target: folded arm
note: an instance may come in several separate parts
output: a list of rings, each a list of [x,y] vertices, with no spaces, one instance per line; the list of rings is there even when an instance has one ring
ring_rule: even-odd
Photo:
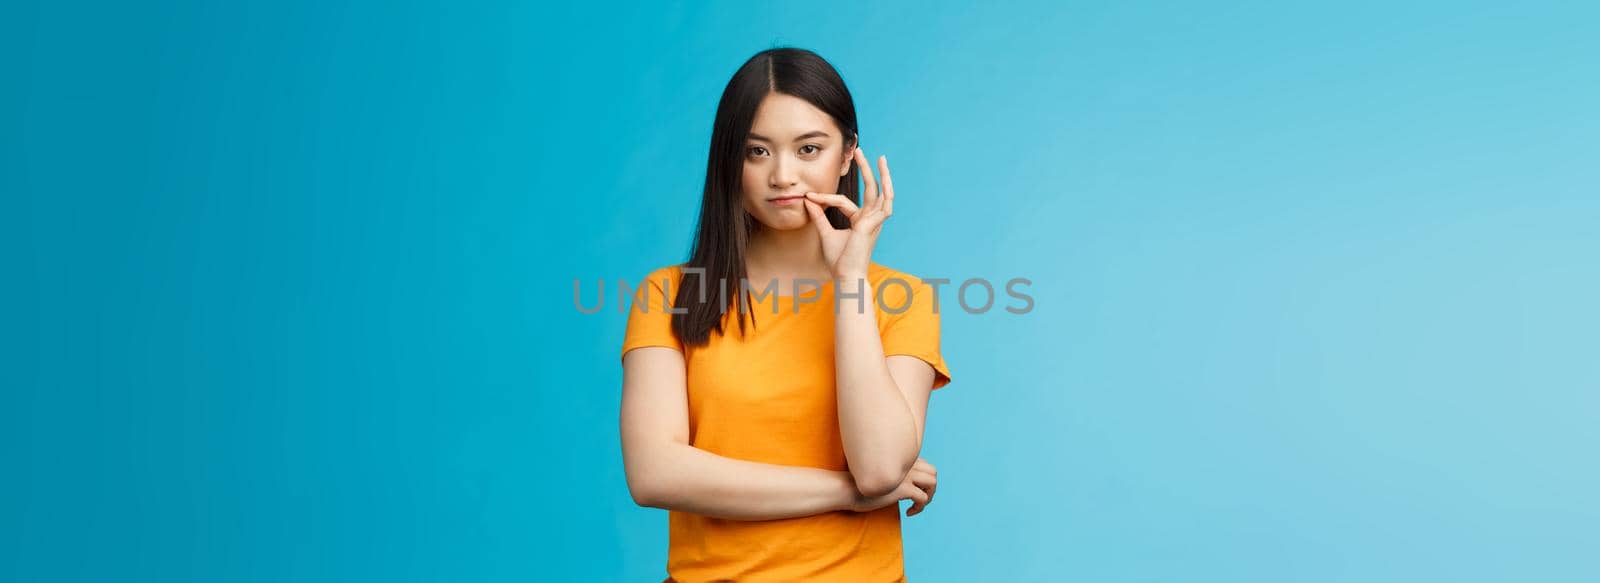
[[[689,445],[685,369],[682,352],[666,347],[644,347],[631,350],[623,357],[624,377],[620,424],[625,469],[629,491],[638,505],[681,511],[733,520],[768,520],[812,515],[832,511],[852,509],[858,498],[858,490],[850,473],[816,468],[759,463],[716,455]]]
[[[874,290],[864,274],[840,278],[853,297],[839,301],[835,322],[835,358],[838,410],[841,435],[852,477],[862,495],[873,496],[892,490],[904,480],[920,455],[927,408],[936,372],[929,364],[913,356],[895,354],[886,357],[877,322]]]

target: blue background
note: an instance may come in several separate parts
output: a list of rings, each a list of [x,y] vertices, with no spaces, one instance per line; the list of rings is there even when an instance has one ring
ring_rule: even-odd
[[[782,44],[814,49],[838,66],[856,96],[866,151],[892,158],[898,199],[875,260],[920,276],[1033,279],[1031,314],[945,312],[943,346],[956,380],[933,396],[925,455],[941,469],[941,491],[927,513],[904,521],[911,581],[1591,581],[1600,579],[1600,358],[1596,357],[1600,288],[1599,36],[1593,7],[1494,3],[1026,3],[983,9],[915,3],[685,3],[646,9],[517,4],[301,2],[120,4],[22,2],[0,7],[0,255],[4,269],[0,332],[0,579],[20,581],[653,581],[665,576],[667,513],[632,505],[623,479],[617,423],[623,313],[579,314],[572,281],[637,277],[686,257],[716,101],[727,78],[752,52]]]

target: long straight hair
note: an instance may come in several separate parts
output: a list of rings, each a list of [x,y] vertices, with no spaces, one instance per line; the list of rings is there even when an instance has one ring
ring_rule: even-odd
[[[711,333],[724,334],[724,314],[736,314],[741,335],[745,333],[745,313],[751,317],[751,327],[755,326],[753,306],[740,284],[747,278],[745,260],[748,241],[760,224],[743,208],[741,191],[745,145],[758,106],[768,94],[776,92],[800,98],[831,116],[844,135],[846,152],[859,143],[859,131],[852,96],[835,68],[811,50],[783,47],[757,52],[736,71],[722,93],[714,121],[699,220],[690,257],[683,267],[705,270],[697,273],[684,272],[673,306],[687,310],[672,316],[672,328],[684,345],[702,346],[709,342]],[[836,191],[859,205],[858,168],[852,163],[847,175],[842,177]],[[829,222],[836,228],[848,228],[848,218],[835,207],[824,209]],[[692,281],[696,275],[704,279]]]

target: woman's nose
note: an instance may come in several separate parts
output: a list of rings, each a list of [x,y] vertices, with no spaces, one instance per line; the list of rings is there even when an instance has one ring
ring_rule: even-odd
[[[780,189],[790,187],[797,183],[798,163],[792,160],[786,160],[783,156],[778,156],[773,165],[770,180],[772,187]]]

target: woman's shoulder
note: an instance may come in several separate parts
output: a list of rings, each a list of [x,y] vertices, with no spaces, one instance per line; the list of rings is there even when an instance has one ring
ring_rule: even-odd
[[[678,283],[682,275],[685,264],[681,263],[658,266],[643,276],[643,282],[661,285],[663,281],[669,281],[674,284]]]

